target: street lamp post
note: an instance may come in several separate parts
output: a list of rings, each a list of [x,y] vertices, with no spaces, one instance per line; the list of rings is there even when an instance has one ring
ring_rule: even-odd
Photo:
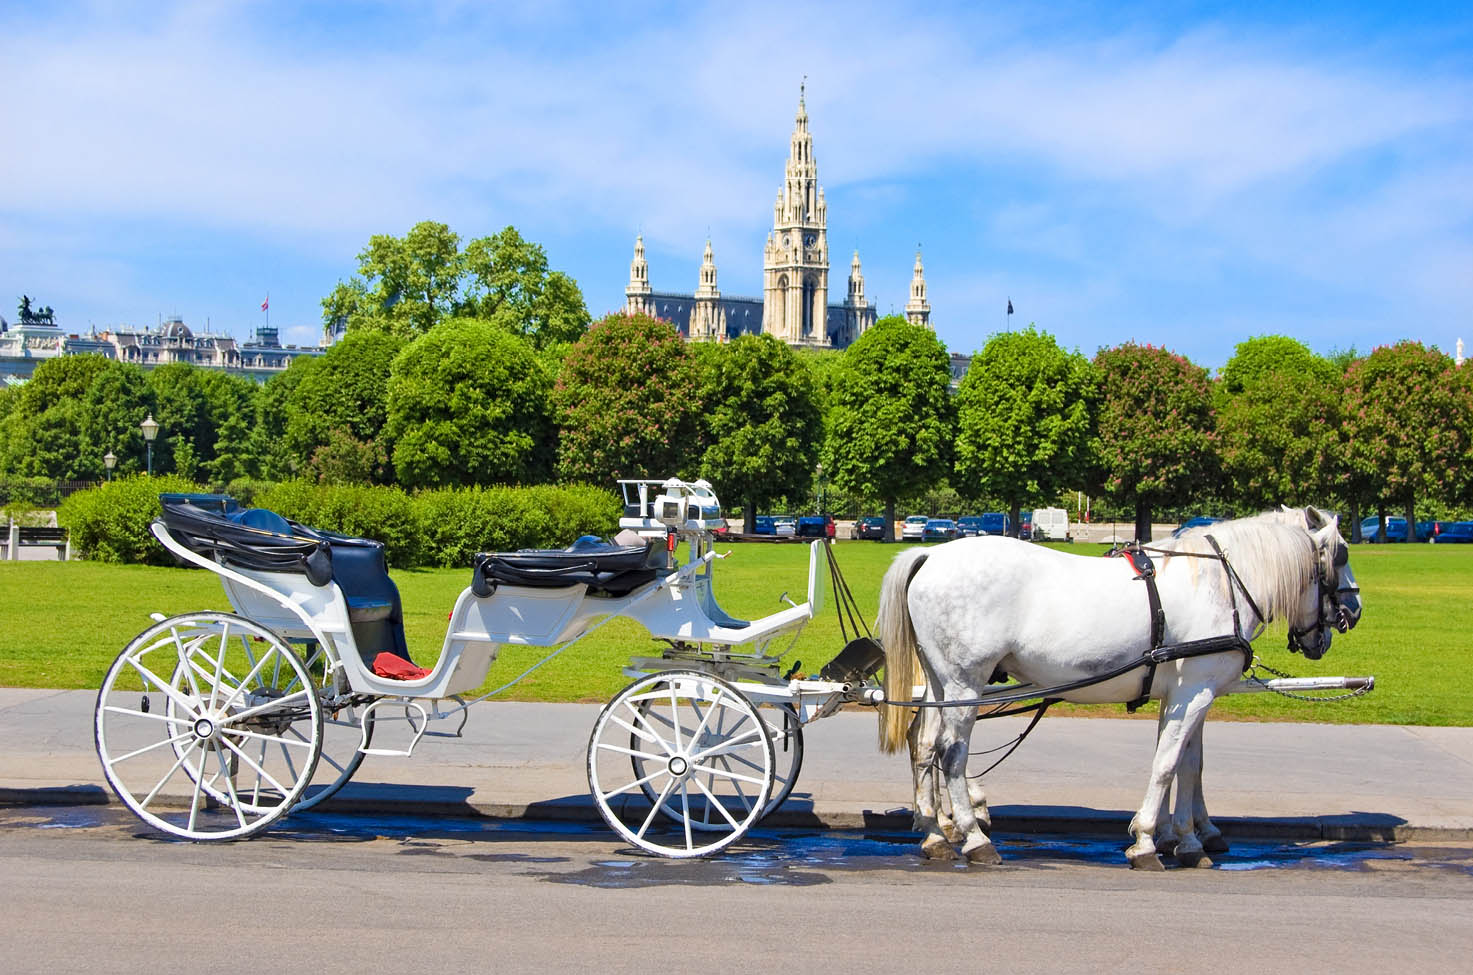
[[[147,456],[147,475],[152,476],[152,443],[159,432],[159,425],[153,418],[150,411],[145,421],[139,424],[146,442]]]
[[[819,514],[826,513],[824,498],[825,484],[823,476],[823,465],[819,462],[816,466],[816,471],[818,479],[818,502]]]
[[[115,467],[117,459],[110,449],[103,457],[103,461],[106,471],[107,481],[111,480],[113,470]]]

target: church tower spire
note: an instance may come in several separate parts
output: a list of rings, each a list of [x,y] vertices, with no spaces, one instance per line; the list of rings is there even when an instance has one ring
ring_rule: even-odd
[[[924,277],[921,252],[918,247],[910,290],[910,297],[905,307],[905,316],[908,322],[914,325],[934,328],[930,322],[930,306],[926,296],[926,285]]]
[[[648,278],[648,268],[641,234],[636,237],[633,259],[630,266],[630,278],[626,290],[626,314],[632,315],[639,314],[653,315],[654,311],[651,289]]]
[[[699,283],[695,293],[689,324],[689,336],[690,340],[724,341],[726,337],[726,318],[724,310],[719,303],[720,293],[717,287],[717,272],[714,262],[711,242],[708,236],[699,277]]]
[[[774,227],[764,251],[764,289],[763,330],[790,344],[829,345],[827,321],[828,276],[829,269],[826,230],[826,203],[818,180],[806,103],[806,80],[801,89],[783,182],[775,205]]]
[[[848,290],[844,305],[845,331],[841,339],[843,345],[851,344],[875,322],[875,308],[865,299],[863,275],[858,251],[854,250],[848,282]]]

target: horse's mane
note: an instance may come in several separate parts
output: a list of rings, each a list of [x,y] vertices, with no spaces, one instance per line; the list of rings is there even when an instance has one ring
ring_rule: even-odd
[[[1151,543],[1151,548],[1164,553],[1162,571],[1172,561],[1170,552],[1214,554],[1205,536],[1212,535],[1264,613],[1270,618],[1282,618],[1293,612],[1302,592],[1311,583],[1316,562],[1315,546],[1302,509],[1282,509],[1192,529],[1175,538]],[[1180,560],[1193,564],[1193,572],[1201,571],[1203,559],[1191,558]]]

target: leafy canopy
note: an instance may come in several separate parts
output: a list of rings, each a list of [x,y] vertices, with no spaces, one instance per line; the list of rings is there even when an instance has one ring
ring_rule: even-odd
[[[1015,506],[1031,497],[1052,497],[1069,488],[1082,486],[1087,476],[1095,406],[1099,393],[1099,380],[1093,365],[1082,354],[1065,352],[1050,334],[1032,329],[994,335],[973,360],[957,394],[958,432],[956,447],[956,485],[975,498],[1000,498]]]
[[[742,336],[727,346],[708,346],[716,352],[703,376],[706,387],[703,397],[709,444],[702,459],[701,471],[723,497],[741,498],[751,511],[782,497],[804,496],[811,486],[823,429],[812,372],[786,344],[767,334]]]
[[[549,379],[526,342],[487,323],[469,319],[453,319],[439,325],[412,342],[393,362],[387,400],[387,437],[393,445],[392,459],[399,482],[407,487],[434,487],[537,482],[549,473],[555,437],[548,406]]]
[[[690,475],[700,462],[700,382],[686,343],[669,323],[642,315],[613,314],[594,324],[567,352],[552,395],[560,435],[558,470],[562,478],[604,486],[619,478]]]
[[[897,497],[929,487],[944,478],[951,467],[955,412],[949,390],[950,373],[947,352],[931,330],[912,325],[897,315],[882,318],[845,351],[842,362],[833,370],[829,406],[829,428],[823,454],[826,475],[841,490],[892,502]]]

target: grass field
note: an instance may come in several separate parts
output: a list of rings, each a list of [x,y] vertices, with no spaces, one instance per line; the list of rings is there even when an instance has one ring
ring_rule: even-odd
[[[1272,628],[1255,646],[1266,664],[1298,674],[1376,675],[1374,693],[1342,704],[1308,705],[1265,694],[1232,696],[1217,704],[1214,715],[1253,719],[1444,725],[1473,725],[1473,600],[1473,546],[1354,546],[1351,561],[1363,590],[1364,617],[1354,633],[1336,636],[1331,652],[1317,663],[1285,652],[1283,628]],[[203,571],[72,562],[0,562],[0,687],[96,688],[116,653],[149,623],[149,612],[175,613],[229,608],[216,577]],[[628,681],[619,671],[631,654],[652,652],[648,634],[635,624],[618,619],[546,666],[506,695],[509,700],[604,701]],[[732,556],[717,565],[715,586],[724,609],[750,619],[780,610],[784,590],[800,602],[806,589],[806,545],[731,545]],[[448,611],[471,575],[466,569],[394,571],[404,601],[408,645],[418,663],[432,665],[440,650]],[[835,554],[858,601],[872,624],[882,572],[900,548],[868,542],[839,542]],[[788,655],[803,662],[803,671],[816,672],[842,645],[831,598],[809,626]],[[543,655],[544,649],[507,647],[493,668],[486,687],[499,686]],[[1068,707],[1068,713],[1122,716],[1123,707]],[[1101,545],[1058,546],[1092,556],[1104,550]]]

